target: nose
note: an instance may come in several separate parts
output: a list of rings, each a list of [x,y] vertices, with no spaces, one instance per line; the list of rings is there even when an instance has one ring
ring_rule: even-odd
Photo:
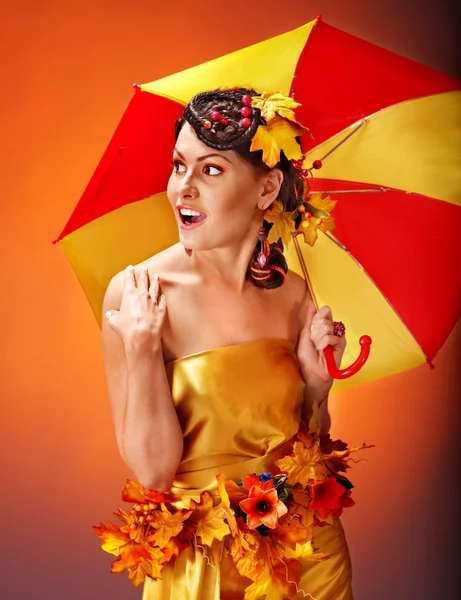
[[[193,175],[192,171],[187,172],[181,180],[181,184],[179,188],[179,194],[181,199],[197,198],[199,196],[199,192],[195,181]]]

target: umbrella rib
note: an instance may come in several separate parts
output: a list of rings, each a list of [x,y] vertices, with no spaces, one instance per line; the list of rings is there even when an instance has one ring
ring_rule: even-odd
[[[354,127],[350,133],[333,147],[323,156],[320,159],[322,162],[338,148],[343,144],[352,136],[358,131],[360,130],[362,126],[366,124],[366,119],[364,118],[354,126],[351,127]]]
[[[312,193],[319,194],[341,194],[372,193],[376,193],[393,191],[392,188],[386,188],[382,187],[378,189],[365,189],[343,190],[312,190],[311,194]]]

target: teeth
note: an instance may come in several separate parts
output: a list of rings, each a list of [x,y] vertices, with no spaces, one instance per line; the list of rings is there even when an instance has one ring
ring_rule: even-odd
[[[190,209],[182,208],[181,207],[180,212],[181,214],[185,216],[199,216],[203,213],[201,213]]]

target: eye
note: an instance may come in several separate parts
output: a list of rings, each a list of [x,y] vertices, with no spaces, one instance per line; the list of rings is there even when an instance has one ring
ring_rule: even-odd
[[[211,176],[215,176],[219,175],[223,173],[223,169],[217,166],[213,165],[206,165],[204,168],[204,173]]]
[[[184,164],[176,160],[174,162],[173,160],[172,166],[175,172],[178,173],[182,173],[186,171],[187,170]]]

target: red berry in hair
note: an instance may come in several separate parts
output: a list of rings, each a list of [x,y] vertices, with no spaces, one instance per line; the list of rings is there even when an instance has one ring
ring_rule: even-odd
[[[316,169],[320,169],[322,167],[322,163],[321,160],[315,160],[313,163],[313,168]]]
[[[213,111],[211,114],[211,118],[213,121],[217,121],[222,118],[220,117],[222,116],[220,112],[218,111]]]
[[[251,120],[248,118],[243,118],[240,123],[241,126],[247,128],[251,126]]]
[[[212,124],[209,120],[205,120],[203,124],[204,128],[209,129],[211,128]]]
[[[244,106],[240,111],[240,112],[243,117],[247,117],[251,115],[252,111],[250,107],[248,106]]]
[[[305,208],[304,205],[301,204],[298,208],[297,211],[298,209],[298,213],[303,213],[305,212]]]
[[[308,211],[308,212],[305,213],[305,218],[309,218],[308,219],[312,217],[312,213]]]
[[[246,95],[243,96],[241,102],[245,105],[250,105],[252,101],[252,100],[251,96],[246,94]]]
[[[224,125],[227,125],[228,123],[228,119],[226,118],[222,118],[220,122]]]
[[[232,89],[232,91],[237,91],[239,90],[239,86],[233,86]]]

